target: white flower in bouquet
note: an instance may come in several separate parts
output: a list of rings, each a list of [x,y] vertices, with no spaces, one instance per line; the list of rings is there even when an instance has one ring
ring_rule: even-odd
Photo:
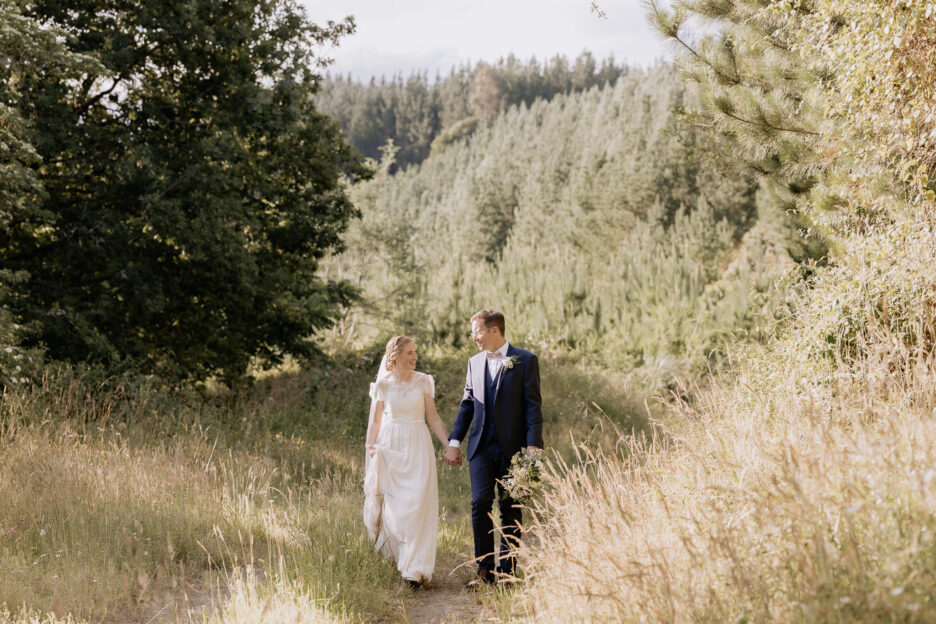
[[[521,451],[513,456],[507,474],[502,482],[505,494],[520,504],[527,504],[538,489],[543,470],[543,465],[540,451],[533,452]]]

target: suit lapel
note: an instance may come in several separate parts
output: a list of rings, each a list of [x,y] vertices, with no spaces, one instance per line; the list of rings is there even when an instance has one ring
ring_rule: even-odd
[[[485,401],[485,381],[484,374],[485,370],[486,358],[485,351],[473,356],[472,371],[472,380],[474,395],[483,405]]]

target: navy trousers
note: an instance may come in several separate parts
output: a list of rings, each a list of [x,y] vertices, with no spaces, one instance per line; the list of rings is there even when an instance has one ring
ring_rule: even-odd
[[[503,489],[497,481],[505,476],[511,459],[503,455],[497,443],[479,449],[469,463],[472,497],[471,506],[475,553],[479,569],[494,570],[507,574],[515,574],[516,558],[513,550],[518,545],[521,534],[520,525],[522,514],[521,510],[513,499],[503,496]],[[497,498],[500,512],[501,537],[500,562],[496,565],[494,549],[494,525],[490,516],[495,498],[495,489],[499,494]]]

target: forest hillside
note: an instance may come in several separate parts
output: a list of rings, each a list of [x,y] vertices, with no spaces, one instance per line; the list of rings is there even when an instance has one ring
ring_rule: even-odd
[[[571,62],[560,54],[541,63],[534,58],[524,62],[512,55],[492,63],[482,62],[453,67],[446,76],[437,75],[431,81],[426,74],[414,74],[404,79],[400,74],[390,78],[372,79],[367,85],[340,75],[324,80],[316,97],[316,104],[321,111],[339,120],[347,136],[364,155],[377,159],[388,138],[399,148],[392,169],[422,162],[433,150],[473,133],[479,125],[488,123],[510,106],[533,103],[537,99],[549,100],[556,95],[583,91],[595,86],[613,85],[618,78],[628,72],[628,66],[616,63],[612,56],[599,62],[587,50]]]
[[[784,204],[739,168],[721,167],[703,149],[712,140],[686,123],[682,113],[694,100],[672,67],[661,65],[648,70],[630,70],[613,84],[510,107],[470,136],[439,149],[421,164],[390,174],[396,146],[388,143],[376,177],[350,190],[364,217],[350,227],[346,251],[323,262],[323,277],[348,280],[361,288],[365,299],[341,320],[335,334],[352,344],[364,345],[396,331],[433,342],[457,347],[466,343],[465,312],[490,305],[506,311],[513,339],[541,350],[589,358],[624,371],[645,366],[668,367],[668,374],[696,372],[726,338],[769,325],[783,303],[776,279],[816,250],[802,242]]]

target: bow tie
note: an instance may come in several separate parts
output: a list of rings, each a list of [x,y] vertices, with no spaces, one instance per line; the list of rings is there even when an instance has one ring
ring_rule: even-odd
[[[488,359],[498,359],[502,357],[502,355],[498,352],[493,352],[487,351],[486,355]]]

